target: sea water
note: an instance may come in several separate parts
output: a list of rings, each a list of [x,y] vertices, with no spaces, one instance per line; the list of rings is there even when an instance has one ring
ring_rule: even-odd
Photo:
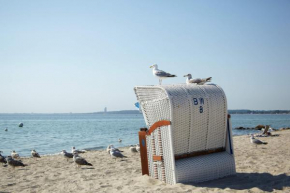
[[[117,147],[127,146],[138,143],[138,132],[140,128],[146,127],[142,114],[0,114],[0,150],[4,152],[4,155],[8,155],[12,150],[16,150],[21,156],[29,156],[32,149],[38,151],[41,155],[46,154],[55,154],[64,149],[70,152],[72,145],[79,149],[105,149],[107,145],[112,144]],[[264,125],[269,124],[272,128],[290,127],[290,114],[268,115],[233,114],[231,119],[233,128],[238,127],[254,127],[260,124]],[[255,130],[237,130],[233,129],[233,135],[243,135],[256,132]],[[25,125],[22,127],[17,127],[21,121]],[[6,127],[9,131],[4,131]],[[119,142],[119,138],[123,141]]]

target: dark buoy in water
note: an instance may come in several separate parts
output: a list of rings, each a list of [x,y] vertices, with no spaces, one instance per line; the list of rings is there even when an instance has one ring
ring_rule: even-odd
[[[19,127],[23,127],[23,123],[19,123]]]
[[[7,127],[5,130],[6,131],[8,131]]]

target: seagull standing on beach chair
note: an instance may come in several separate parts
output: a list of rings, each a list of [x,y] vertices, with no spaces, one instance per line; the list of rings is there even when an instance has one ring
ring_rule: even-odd
[[[197,78],[193,79],[191,74],[186,74],[188,75],[184,75],[184,77],[187,77],[186,82],[188,84],[192,84],[203,85],[207,82],[210,82],[212,78],[212,77],[205,78],[201,79],[202,78]]]
[[[149,67],[152,68],[153,68],[153,75],[157,77],[158,79],[159,77],[159,85],[163,84],[162,83],[162,79],[173,77],[178,77],[175,75],[173,75],[164,71],[158,69],[158,65],[156,64],[153,65]]]

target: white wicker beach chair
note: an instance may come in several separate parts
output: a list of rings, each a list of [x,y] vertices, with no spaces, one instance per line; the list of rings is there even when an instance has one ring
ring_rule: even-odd
[[[141,105],[142,110],[145,121],[149,129],[142,129],[139,133],[139,140],[141,149],[142,175],[147,174],[154,178],[159,179],[169,184],[194,182],[201,182],[236,174],[232,138],[230,118],[227,113],[227,106],[226,97],[222,89],[218,86],[213,84],[209,85],[196,85],[180,84],[178,85],[138,86],[134,88],[138,100]]]

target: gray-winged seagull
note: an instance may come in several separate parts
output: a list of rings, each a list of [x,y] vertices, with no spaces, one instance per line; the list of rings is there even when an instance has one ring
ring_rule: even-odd
[[[152,68],[153,68],[153,75],[155,75],[159,80],[159,85],[163,84],[162,83],[162,79],[173,77],[177,77],[177,76],[166,72],[158,69],[158,65],[156,64],[153,65],[149,67]]]
[[[257,145],[266,144],[267,144],[267,142],[263,142],[255,138],[253,134],[251,134],[251,139],[250,137],[251,143],[252,143],[256,145],[257,148]]]
[[[31,156],[37,158],[41,158],[39,154],[40,153],[38,153],[34,150],[31,151]]]
[[[15,160],[10,156],[8,156],[7,159],[8,165],[12,166],[14,170],[15,168],[16,167],[24,167],[28,165],[24,164],[19,160]]]
[[[110,153],[111,157],[116,159],[117,158],[126,158],[126,156],[125,156],[120,152],[114,149],[110,149]]]
[[[187,84],[191,84],[193,83],[198,85],[202,85],[206,83],[206,82],[210,82],[212,78],[213,77],[203,78],[204,79],[198,78],[192,79],[192,75],[190,74],[186,74],[188,75],[184,75],[184,77],[187,77],[186,82]]]
[[[62,150],[61,154],[67,159],[68,162],[68,159],[73,158],[73,154],[71,153],[66,152],[66,150]]]
[[[117,148],[116,148],[111,144],[107,147],[107,151],[110,155],[110,150],[118,151],[119,152],[124,152],[122,151]]]
[[[73,160],[78,167],[81,167],[83,165],[94,166],[92,164],[87,162],[84,158],[80,157],[77,153],[74,153]]]

